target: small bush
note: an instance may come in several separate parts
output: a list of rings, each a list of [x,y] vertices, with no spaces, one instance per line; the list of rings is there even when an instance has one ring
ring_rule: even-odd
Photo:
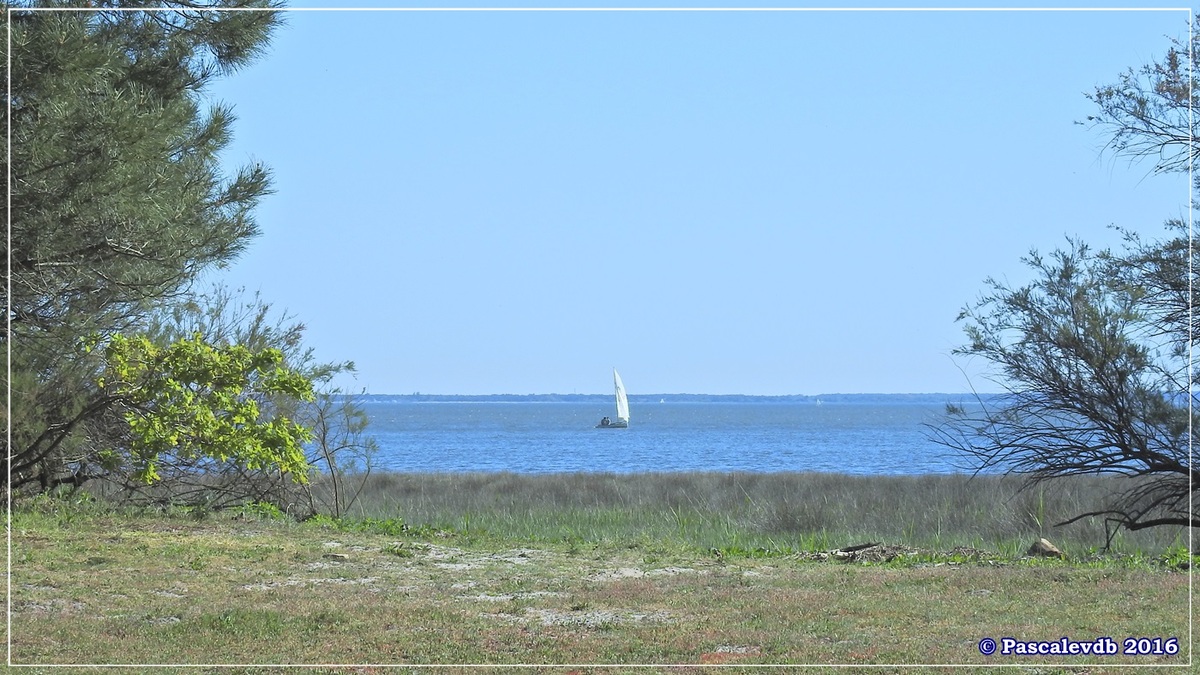
[[[268,520],[279,520],[286,519],[287,515],[277,506],[273,504],[265,502],[252,502],[242,506],[237,510],[241,517],[248,518],[256,518]]]

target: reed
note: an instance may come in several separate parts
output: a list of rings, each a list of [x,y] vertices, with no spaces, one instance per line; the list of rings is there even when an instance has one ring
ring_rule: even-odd
[[[1079,477],[1024,489],[1018,477],[949,475],[863,476],[824,473],[751,473],[671,472],[663,473],[578,473],[556,474],[477,473],[376,474],[368,477],[352,517],[402,520],[409,524],[535,541],[660,542],[719,549],[813,550],[874,541],[941,550],[964,546],[1017,555],[1035,538],[1045,537],[1078,555],[1102,548],[1107,538],[1103,518],[1089,518],[1061,528],[1054,524],[1097,507],[1120,486],[1116,477]],[[1187,544],[1187,532],[1181,528],[1160,528],[1134,533],[1118,533],[1111,549],[1117,553],[1155,555]]]

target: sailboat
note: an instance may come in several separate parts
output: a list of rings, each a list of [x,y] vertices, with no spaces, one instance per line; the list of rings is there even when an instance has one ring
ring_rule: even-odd
[[[629,424],[629,412],[628,401],[624,385],[615,367],[613,371],[617,415],[615,420],[611,420],[607,417],[603,418],[596,428],[628,428]]]

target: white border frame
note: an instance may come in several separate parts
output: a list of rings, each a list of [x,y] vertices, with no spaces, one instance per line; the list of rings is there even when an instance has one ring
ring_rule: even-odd
[[[422,664],[400,663],[342,664],[14,664],[12,660],[12,494],[8,491],[6,507],[7,580],[6,609],[7,666],[11,668],[33,667],[54,668],[351,668],[361,667],[382,668],[661,668],[684,667],[709,668],[980,668],[1084,668],[1098,666],[1106,668],[1192,668],[1195,660],[1193,645],[1194,634],[1193,609],[1194,568],[1189,568],[1188,625],[1188,663],[1182,664],[1038,663],[904,664],[565,664]],[[772,13],[817,12],[1187,12],[1189,53],[1193,48],[1195,14],[1189,7],[770,7],[362,7],[283,7],[268,10],[264,8],[195,8],[190,11],[371,12],[606,12],[768,12]],[[6,45],[6,103],[9,107],[6,130],[8,174],[6,178],[6,293],[5,320],[7,329],[5,403],[9,424],[5,431],[11,460],[12,436],[11,422],[12,286],[12,175],[11,171],[12,137],[12,55],[11,14],[15,11],[178,11],[178,8],[110,8],[76,7],[32,8],[9,6],[5,11]],[[1192,370],[1195,365],[1194,302],[1189,308],[1189,466],[1195,466],[1191,441],[1193,410]],[[1188,168],[1188,229],[1189,249],[1194,251],[1194,165],[1193,161]],[[1195,139],[1191,137],[1194,96],[1189,96],[1189,147],[1195,147]],[[1190,68],[1196,54],[1189,54],[1189,88],[1196,79]],[[1193,292],[1193,279],[1197,270],[1189,269],[1189,295]],[[1189,553],[1194,554],[1194,534],[1189,530]],[[10,460],[6,485],[11,485],[12,469]],[[1195,492],[1194,478],[1189,475],[1189,489]],[[1194,258],[1189,256],[1189,268]]]

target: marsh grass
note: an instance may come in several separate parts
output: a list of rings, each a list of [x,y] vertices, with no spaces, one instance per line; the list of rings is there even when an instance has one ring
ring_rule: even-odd
[[[1013,477],[949,475],[899,476],[859,476],[823,473],[731,473],[681,472],[625,474],[608,473],[530,474],[503,473],[381,474],[369,477],[353,516],[360,518],[399,519],[407,524],[535,541],[631,542],[666,541],[704,549],[735,550],[823,550],[872,540],[940,550],[969,546],[1010,555],[1022,553],[1036,537],[1045,537],[1078,556],[1103,548],[1108,537],[1103,518],[1089,518],[1061,528],[1054,524],[1097,507],[1119,487],[1120,477],[1079,477],[1023,489],[1024,483]],[[1188,546],[1184,528],[1158,528],[1135,533],[1119,532],[1113,540],[1113,553],[1153,555]]]

